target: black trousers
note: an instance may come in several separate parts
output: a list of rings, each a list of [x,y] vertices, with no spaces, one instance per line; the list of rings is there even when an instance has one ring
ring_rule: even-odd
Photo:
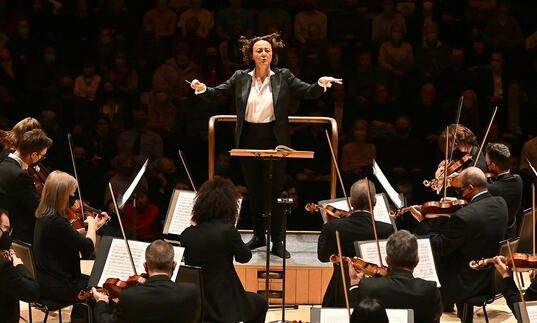
[[[265,220],[264,216],[266,203],[272,201],[271,222],[271,239],[275,242],[283,241],[282,224],[283,209],[281,205],[276,203],[276,199],[281,195],[285,172],[286,160],[272,160],[272,183],[270,200],[268,195],[267,188],[269,161],[254,157],[241,157],[240,162],[248,193],[250,212],[254,226],[254,234],[258,237],[262,238],[265,234]],[[274,149],[278,144],[274,135],[273,128],[273,122],[269,123],[253,123],[245,122],[243,128],[240,140],[239,148],[246,149]]]

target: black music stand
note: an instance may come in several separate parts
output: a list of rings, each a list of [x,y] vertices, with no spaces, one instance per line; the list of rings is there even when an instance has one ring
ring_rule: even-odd
[[[271,219],[272,209],[272,186],[273,164],[273,160],[280,160],[286,158],[314,158],[314,152],[308,151],[296,151],[284,146],[279,146],[272,150],[239,149],[232,149],[230,152],[230,156],[239,157],[251,157],[263,159],[268,161],[268,169],[266,189],[265,217],[266,217],[266,257],[265,280],[265,298],[268,304],[269,296],[269,282],[270,260]],[[283,295],[285,295],[285,255],[284,253],[283,262]],[[285,296],[283,296],[282,305],[282,321],[283,321],[285,310]],[[284,242],[285,240],[285,232],[284,234]]]

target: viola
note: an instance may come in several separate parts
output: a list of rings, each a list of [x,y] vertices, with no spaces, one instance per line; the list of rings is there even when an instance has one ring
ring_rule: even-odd
[[[68,210],[68,221],[72,224],[75,229],[81,229],[85,227],[84,220],[87,217],[94,217],[100,215],[103,211],[93,208],[85,202],[83,203],[84,216],[82,213],[81,203],[80,199],[76,199],[74,204]]]
[[[453,187],[458,187],[458,180],[455,179],[459,177],[455,175],[455,178],[450,178],[449,176],[451,175],[461,167],[469,160],[472,158],[470,154],[465,154],[462,158],[455,162],[451,162],[448,166],[446,176],[448,176],[447,183],[448,183],[448,187],[452,186]],[[424,179],[423,183],[425,187],[430,187],[438,193],[442,188],[444,184],[444,168],[441,168],[440,176],[429,181]]]
[[[427,218],[434,218],[440,216],[449,216],[456,211],[465,206],[469,203],[465,200],[459,199],[457,200],[440,202],[434,201],[427,202],[420,206],[413,206],[417,209]],[[396,211],[390,211],[390,217],[396,217],[406,212],[410,211],[410,207],[406,207]]]
[[[307,203],[305,207],[305,208],[308,212],[312,213],[320,209],[321,209],[325,210],[327,217],[327,222],[331,221],[331,220],[343,218],[351,215],[353,211],[347,211],[339,209],[336,208],[330,205],[320,205],[313,203]]]
[[[367,262],[362,259],[358,257],[348,258],[350,257],[345,257],[345,260],[350,261],[354,264],[359,265],[362,269],[363,273],[369,276],[387,276],[390,270],[387,266],[379,266],[375,264]],[[338,255],[332,254],[329,259],[333,263],[339,263],[340,260]]]
[[[102,288],[97,288],[96,290],[107,295],[112,298],[118,298],[121,291],[125,289],[137,286],[139,284],[143,284],[146,282],[146,278],[141,275],[131,275],[125,282],[117,278],[108,278],[104,283]],[[93,296],[92,288],[87,288],[87,289],[80,291],[77,296],[79,300],[85,300]]]
[[[513,262],[514,261],[517,271],[529,271],[537,268],[537,256],[521,253],[514,253],[512,258],[510,257],[504,257],[500,258],[503,263],[510,269],[512,270]],[[469,262],[469,267],[476,270],[485,266],[488,264],[496,262],[494,258],[485,258],[477,261],[473,260]]]

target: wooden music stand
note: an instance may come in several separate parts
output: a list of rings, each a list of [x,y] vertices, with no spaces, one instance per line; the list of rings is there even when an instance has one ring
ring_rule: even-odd
[[[314,152],[310,151],[296,151],[288,147],[280,145],[273,150],[239,149],[232,149],[230,152],[230,156],[237,157],[253,157],[268,161],[268,180],[266,186],[266,194],[267,194],[265,206],[266,232],[266,259],[265,282],[265,298],[268,304],[269,292],[269,280],[270,258],[271,221],[272,203],[272,185],[273,161],[288,158],[314,158]],[[282,263],[282,318],[285,314],[285,272],[286,258],[284,253]],[[284,251],[286,247],[286,231],[283,232],[284,238],[283,236]]]

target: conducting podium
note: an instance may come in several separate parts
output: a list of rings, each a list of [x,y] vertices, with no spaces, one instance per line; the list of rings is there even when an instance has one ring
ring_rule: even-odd
[[[269,295],[269,282],[270,260],[271,219],[272,211],[272,187],[273,161],[288,158],[299,158],[310,159],[314,157],[314,152],[310,151],[297,151],[283,145],[279,145],[275,149],[271,150],[245,149],[232,149],[229,156],[238,157],[259,158],[266,161],[268,164],[267,180],[265,188],[266,195],[265,200],[266,245],[266,255],[265,282],[265,298],[268,303]],[[285,269],[286,259],[284,254],[283,261],[283,271],[282,275],[283,295],[282,306],[285,307]],[[286,250],[286,216],[284,215],[282,220],[283,222],[283,238],[284,250]]]

